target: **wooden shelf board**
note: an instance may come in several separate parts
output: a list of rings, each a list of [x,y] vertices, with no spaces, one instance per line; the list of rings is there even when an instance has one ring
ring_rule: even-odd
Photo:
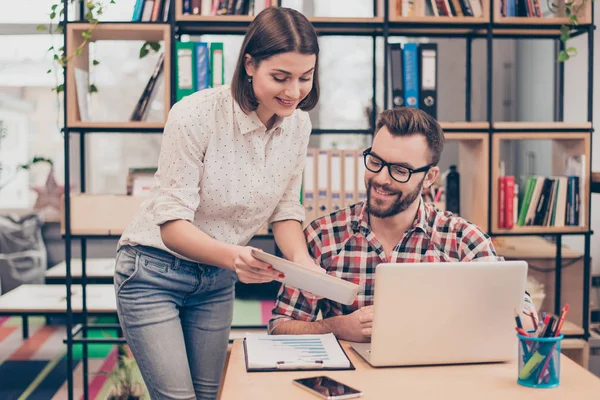
[[[193,22],[250,22],[254,20],[255,16],[241,15],[235,15],[213,16],[191,15],[184,14],[177,18],[178,21]]]
[[[155,41],[160,41],[164,40],[170,36],[170,25],[158,23],[154,24],[137,24],[129,22],[127,23],[115,23],[99,24],[95,26],[92,32],[92,41],[101,40],[132,40]],[[86,23],[69,23],[67,27],[67,34],[79,35],[84,31],[91,28],[91,25]]]
[[[132,129],[130,128],[141,129],[160,129],[164,128],[164,122],[149,122],[141,121],[119,122],[90,122],[76,121],[68,127],[70,128],[91,128],[99,130],[99,129],[106,128],[114,129],[119,128]]]
[[[493,234],[500,233],[507,233],[516,234],[520,233],[527,234],[531,234],[533,233],[542,235],[546,233],[572,233],[585,232],[588,230],[587,227],[577,226],[553,227],[549,226],[546,227],[542,226],[516,226],[511,229],[493,229]]]
[[[379,23],[383,24],[383,17],[368,17],[364,18],[354,17],[320,17],[308,17],[308,20],[313,23]]]
[[[581,339],[574,339],[566,338],[562,340],[561,346],[561,350],[575,350],[584,349],[587,347],[587,343],[585,340]],[[582,331],[583,333],[583,328]]]
[[[525,129],[529,130],[536,129],[544,130],[555,129],[561,129],[584,130],[593,128],[591,122],[576,123],[554,122],[494,122],[491,126],[495,129],[510,130],[521,130]]]
[[[554,29],[526,29],[506,28],[502,28],[498,25],[495,25],[495,28],[493,28],[493,37],[513,37],[515,36],[523,38],[532,37],[542,37],[555,38],[560,35],[560,31],[558,28]]]
[[[583,335],[584,331],[582,327],[576,324],[565,319],[561,332],[562,334],[567,335]]]
[[[583,141],[588,141],[590,135],[585,132],[530,132],[532,131],[522,132],[518,130],[515,130],[511,132],[494,133],[494,138],[498,140],[545,140],[568,141],[578,140]]]
[[[446,141],[483,141],[488,139],[488,133],[479,133],[475,132],[471,133],[449,132],[447,132],[444,134]]]
[[[440,126],[441,126],[443,130],[480,130],[484,131],[489,129],[489,123],[485,122],[440,122]]]
[[[526,25],[524,26],[539,25],[541,26],[546,25],[564,25],[562,24],[570,25],[569,19],[565,17],[538,18],[536,17],[500,17],[495,18],[494,24],[499,25],[509,24],[512,25]],[[588,18],[583,18],[579,21],[579,25],[583,25],[591,23]]]
[[[509,259],[537,259],[554,260],[556,255],[556,244],[549,241],[539,236],[516,236],[514,237],[494,237],[493,242],[499,256]],[[572,249],[567,246],[563,245],[561,251],[562,259],[567,260],[568,259],[572,260],[582,257],[583,254]],[[554,270],[555,264],[544,264],[540,268],[547,270]]]
[[[450,25],[461,24],[483,24],[488,23],[489,19],[484,17],[458,17],[438,16],[440,17],[433,16],[413,17],[409,17],[395,16],[390,18],[390,22],[395,23],[423,23],[446,24]]]

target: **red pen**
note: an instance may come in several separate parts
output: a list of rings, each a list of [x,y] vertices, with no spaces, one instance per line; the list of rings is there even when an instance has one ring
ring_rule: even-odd
[[[524,336],[529,337],[529,335],[524,329],[517,327],[516,330],[520,335]]]

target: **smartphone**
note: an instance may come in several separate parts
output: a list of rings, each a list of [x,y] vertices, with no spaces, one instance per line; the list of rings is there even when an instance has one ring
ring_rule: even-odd
[[[315,394],[323,399],[334,400],[351,399],[364,396],[362,392],[326,376],[318,376],[309,378],[297,379],[292,382],[297,385]]]

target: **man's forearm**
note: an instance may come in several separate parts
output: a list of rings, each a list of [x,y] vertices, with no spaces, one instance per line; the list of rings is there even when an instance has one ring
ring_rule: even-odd
[[[273,334],[279,335],[282,334],[323,334],[332,333],[339,339],[344,340],[343,334],[343,330],[341,327],[344,316],[338,316],[316,321],[310,322],[291,320],[283,322],[274,329]]]

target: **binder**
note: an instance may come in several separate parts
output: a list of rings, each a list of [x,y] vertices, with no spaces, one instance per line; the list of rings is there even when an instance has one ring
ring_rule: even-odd
[[[224,64],[223,43],[212,43],[211,46],[211,87],[216,87],[220,86],[224,84]]]
[[[391,81],[391,88],[392,100],[391,104],[395,107],[400,107],[404,106],[405,101],[404,97],[403,82],[402,48],[400,43],[393,43],[389,45]]]
[[[332,333],[319,335],[283,335],[247,334],[243,341],[246,372],[271,372],[294,371],[301,370],[305,371],[322,370],[332,371],[337,370],[356,370],[354,365],[336,337]],[[329,359],[324,361],[308,352],[305,358],[300,355],[297,346],[303,342],[308,346],[314,346],[315,350]],[[253,348],[256,344],[260,348]]]
[[[345,150],[342,152],[343,164],[343,178],[344,176],[343,185],[343,200],[342,204],[343,208],[349,207],[357,202],[357,164],[356,151],[352,150]]]
[[[312,148],[308,148],[305,163],[305,167],[303,173],[302,196],[302,201],[305,211],[305,218],[304,227],[312,222],[317,217],[316,210],[316,197],[315,193],[316,187],[315,183],[316,177],[316,158],[317,150]]]
[[[329,179],[329,152],[326,150],[319,150],[317,156],[317,207],[316,212],[318,217],[324,216],[330,212],[329,207],[329,203],[331,197]]]
[[[437,58],[437,43],[424,43],[419,45],[420,61],[420,67],[421,76],[419,100],[420,98],[420,108],[434,118],[437,118],[437,86],[438,76],[437,71],[438,67]]]
[[[341,150],[334,149],[329,151],[330,165],[330,177],[331,201],[329,206],[330,212],[337,212],[343,208],[342,190],[343,174],[342,176],[343,166],[343,159]]]
[[[176,92],[176,101],[182,100],[182,98],[195,92],[195,85],[196,61],[194,55],[195,42],[178,42],[175,43],[176,49],[176,69],[177,73]]]
[[[416,43],[407,43],[403,45],[404,77],[404,91],[406,102],[406,106],[415,108],[419,108],[419,75],[418,48]]]
[[[142,13],[144,5],[144,0],[136,0],[132,17],[132,22],[137,22],[141,21]]]
[[[196,71],[196,85],[195,90],[200,91],[209,87],[210,83],[210,76],[209,71],[210,71],[208,43],[202,42],[196,42],[195,45]]]

